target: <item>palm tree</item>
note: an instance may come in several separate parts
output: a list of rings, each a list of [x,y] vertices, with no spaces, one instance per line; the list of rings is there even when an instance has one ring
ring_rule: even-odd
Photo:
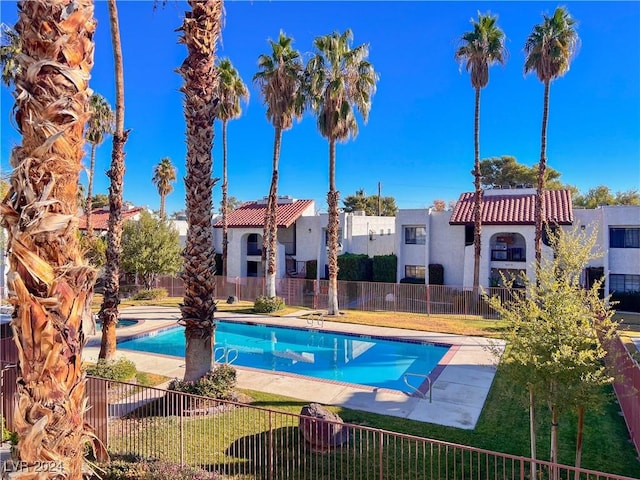
[[[506,60],[506,52],[504,44],[505,34],[497,25],[497,16],[492,16],[488,13],[484,15],[478,13],[478,21],[472,20],[473,30],[464,33],[461,38],[461,44],[455,53],[455,58],[458,62],[466,64],[466,70],[470,72],[472,85],[475,90],[474,145],[475,160],[473,173],[475,189],[474,208],[474,243],[475,247],[473,289],[479,288],[481,243],[481,211],[482,197],[479,140],[480,98],[481,89],[488,85],[489,75],[489,66],[496,63],[504,64]]]
[[[227,168],[227,125],[229,120],[235,119],[240,117],[242,112],[241,105],[241,100],[248,101],[249,97],[249,92],[239,75],[238,71],[234,68],[230,60],[225,58],[221,60],[218,65],[218,82],[215,94],[219,100],[216,109],[216,116],[221,120],[222,124],[223,164],[222,189],[222,260],[223,270],[222,275],[226,277],[227,265],[228,233],[227,218],[228,212],[228,204],[227,199],[228,191]]]
[[[86,263],[79,247],[77,231],[77,188],[83,150],[83,132],[85,123],[90,116],[88,79],[93,62],[94,7],[92,0],[77,0],[65,8],[62,3],[45,0],[18,1],[19,15],[16,30],[23,43],[15,78],[15,121],[23,143],[12,150],[11,156],[12,172],[9,190],[0,207],[2,225],[7,229],[10,270],[9,289],[15,312],[12,325],[17,346],[19,374],[14,425],[19,438],[17,448],[25,477],[82,479],[84,449],[88,436],[84,421],[86,402],[82,357],[86,323],[91,321],[90,308],[96,271]],[[59,472],[35,473],[45,463],[60,466]]]
[[[266,117],[274,125],[274,146],[272,168],[272,176],[265,217],[263,245],[267,263],[266,270],[266,295],[271,298],[276,296],[275,280],[277,260],[277,220],[276,216],[277,204],[278,166],[281,144],[282,132],[292,128],[293,118],[301,119],[304,104],[303,91],[303,75],[304,67],[299,52],[292,48],[293,39],[281,31],[277,41],[269,40],[272,50],[270,54],[261,54],[258,59],[258,71],[253,78],[254,83],[259,87],[264,103],[267,107]]]
[[[164,157],[154,168],[154,174],[152,180],[156,186],[160,197],[160,217],[165,218],[165,199],[167,195],[173,191],[173,186],[170,184],[176,180],[176,170],[169,157]]]
[[[114,62],[116,94],[115,127],[113,135],[112,156],[110,168],[107,174],[110,179],[109,198],[109,214],[107,238],[106,263],[103,277],[104,281],[103,301],[98,315],[102,324],[102,334],[99,358],[106,359],[113,359],[116,351],[116,327],[119,317],[118,307],[119,301],[119,284],[121,241],[123,226],[122,210],[123,200],[123,184],[125,168],[124,161],[124,148],[129,132],[124,130],[124,81],[122,51],[117,8],[115,0],[108,0],[111,36]]]
[[[355,114],[356,109],[361,115],[366,124],[371,106],[371,98],[375,92],[378,76],[368,59],[368,45],[363,44],[351,49],[353,35],[349,28],[343,34],[336,32],[328,35],[317,37],[314,41],[316,52],[307,65],[309,96],[310,103],[317,116],[317,125],[321,135],[327,138],[329,143],[329,161],[328,224],[327,228],[328,240],[329,298],[328,315],[338,315],[337,286],[337,268],[339,215],[338,210],[339,193],[335,187],[335,150],[337,141],[346,141],[358,134],[358,126]]]
[[[211,86],[216,84],[215,54],[216,45],[221,29],[223,7],[222,0],[187,0],[192,10],[186,12],[179,41],[187,46],[188,54],[178,71],[185,80],[181,90],[185,95],[184,112],[187,129],[186,141],[187,145],[185,186],[188,229],[184,256],[183,275],[185,290],[184,300],[181,306],[181,324],[185,325],[186,348],[185,355],[186,365],[184,379],[189,381],[200,378],[212,369],[215,327],[214,314],[216,308],[215,297],[215,252],[213,244],[212,211],[213,204],[212,190],[216,180],[212,178],[213,161],[212,156],[216,99]]]
[[[569,70],[571,61],[577,49],[579,39],[576,29],[576,22],[564,7],[558,7],[552,16],[543,15],[543,22],[535,26],[526,41],[524,49],[526,55],[524,69],[525,74],[535,72],[540,80],[544,85],[543,110],[541,136],[541,152],[538,167],[537,190],[535,206],[535,252],[536,268],[539,268],[541,260],[541,245],[544,213],[542,200],[545,184],[547,131],[550,83],[557,78],[562,76]]]
[[[88,123],[85,138],[91,145],[91,155],[85,206],[86,216],[86,223],[87,233],[89,237],[93,237],[93,229],[91,221],[92,206],[93,184],[95,169],[95,155],[97,147],[103,142],[105,135],[113,133],[114,127],[114,114],[107,100],[101,95],[94,93],[90,99],[90,108],[92,115]]]

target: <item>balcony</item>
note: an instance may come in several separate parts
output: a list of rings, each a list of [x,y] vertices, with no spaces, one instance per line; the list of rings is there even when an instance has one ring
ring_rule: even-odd
[[[510,247],[506,248],[491,249],[491,261],[501,261],[522,262],[526,261],[524,253],[524,249],[520,247]]]

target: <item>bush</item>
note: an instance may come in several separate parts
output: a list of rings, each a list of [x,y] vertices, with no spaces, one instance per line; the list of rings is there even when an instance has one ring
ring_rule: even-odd
[[[372,260],[365,254],[357,254],[345,253],[345,254],[338,256],[338,280],[349,281],[372,281]]]
[[[162,299],[168,297],[168,291],[164,288],[155,288],[143,290],[135,294],[133,298],[135,300],[155,300]]]
[[[199,468],[187,466],[181,466],[175,463],[164,461],[149,461],[137,459],[133,461],[115,460],[107,464],[100,466],[103,471],[100,476],[104,480],[213,480],[221,478],[218,474],[208,472]]]
[[[425,283],[425,279],[412,277],[406,277],[401,279],[399,283],[417,284],[421,284],[424,285]]]
[[[133,362],[123,357],[117,360],[113,360],[99,359],[97,363],[94,365],[87,367],[86,371],[88,375],[94,376],[117,381],[123,381],[131,379],[135,377],[137,372],[137,368]]]
[[[443,265],[439,264],[428,264],[429,278],[429,285],[444,285],[444,269]]]
[[[393,254],[389,255],[378,255],[373,257],[372,274],[373,272],[373,281],[378,282],[395,283],[397,271],[397,256]]]
[[[187,381],[175,379],[170,382],[168,389],[174,391],[216,399],[225,400],[229,400],[234,398],[234,391],[237,382],[236,371],[233,367],[227,364],[220,364],[212,371],[207,372],[205,376],[195,381]]]
[[[254,307],[254,311],[258,313],[271,313],[280,310],[284,309],[285,303],[284,299],[280,297],[272,297],[260,296],[255,300]]]
[[[315,280],[317,277],[317,260],[310,260],[306,262],[306,268],[305,279],[311,280]]]

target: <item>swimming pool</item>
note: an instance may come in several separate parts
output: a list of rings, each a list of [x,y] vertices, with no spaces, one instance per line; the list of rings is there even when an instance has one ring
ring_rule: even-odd
[[[236,365],[299,374],[329,380],[410,392],[402,377],[407,373],[425,375],[430,373],[449,350],[449,346],[406,342],[308,329],[286,328],[273,326],[221,321],[217,325],[215,336],[216,361],[220,359],[225,348],[229,353],[229,359]],[[184,328],[177,327],[119,343],[119,348],[184,357],[185,348]],[[420,380],[412,379],[413,385]]]

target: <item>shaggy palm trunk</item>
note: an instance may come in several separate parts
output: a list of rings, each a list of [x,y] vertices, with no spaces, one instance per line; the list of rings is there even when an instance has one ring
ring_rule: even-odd
[[[178,71],[185,80],[181,90],[185,96],[184,109],[187,132],[186,176],[185,183],[188,230],[184,255],[183,277],[185,286],[184,302],[181,306],[181,324],[185,326],[186,347],[185,354],[186,365],[184,379],[189,381],[198,379],[211,370],[213,362],[215,295],[215,250],[213,244],[212,211],[213,202],[212,191],[215,182],[212,177],[213,162],[212,154],[216,100],[213,96],[213,86],[216,79],[214,63],[216,44],[221,28],[222,0],[189,0],[191,11],[186,11],[180,41],[186,45],[189,54]]]
[[[91,149],[90,167],[89,174],[87,192],[87,197],[85,206],[86,212],[86,226],[87,234],[89,238],[93,238],[94,234],[92,222],[91,218],[92,212],[92,204],[93,180],[95,168],[95,155],[97,147],[97,144],[92,144]]]
[[[482,201],[481,178],[480,163],[479,140],[479,123],[480,101],[480,88],[475,88],[475,111],[474,134],[474,152],[475,156],[474,169],[474,183],[475,187],[474,208],[474,275],[473,279],[474,297],[475,299],[478,292],[480,272],[481,238],[481,207]]]
[[[281,127],[276,127],[275,131],[272,176],[267,206],[265,214],[266,244],[266,296],[272,298],[276,296],[277,244],[277,197],[278,175],[278,163],[281,145],[282,131]]]
[[[544,96],[541,139],[541,152],[538,169],[537,188],[535,204],[535,254],[536,272],[541,267],[541,247],[543,227],[543,219],[545,215],[543,202],[546,168],[546,153],[547,133],[548,113],[549,97],[550,81],[546,80],[544,84]],[[538,278],[537,272],[535,277]]]
[[[63,1],[31,0],[18,2],[19,16],[16,29],[22,40],[22,52],[19,58],[22,73],[15,78],[15,123],[22,136],[22,145],[13,148],[10,159],[13,169],[9,190],[0,206],[1,220],[8,233],[9,279],[10,300],[15,310],[11,325],[18,350],[18,378],[14,424],[18,437],[17,451],[22,469],[11,478],[57,478],[80,479],[85,464],[84,449],[90,435],[83,418],[87,407],[82,360],[85,332],[91,319],[90,307],[96,271],[86,263],[78,245],[77,190],[83,155],[83,129],[90,116],[88,82],[93,62],[95,23],[93,1],[77,0],[69,7]],[[52,470],[43,472],[41,467],[46,463]]]
[[[165,202],[166,194],[164,193],[160,193],[160,205],[159,216],[162,218],[166,217],[165,216]]]
[[[99,354],[99,358],[106,359],[114,359],[116,350],[116,328],[119,317],[118,307],[119,303],[119,284],[121,241],[123,226],[122,210],[123,198],[123,188],[125,168],[124,163],[124,146],[127,140],[128,133],[124,129],[124,82],[122,49],[120,39],[119,25],[117,8],[115,0],[108,0],[112,46],[114,57],[114,68],[116,88],[116,119],[113,140],[111,165],[107,175],[110,179],[109,198],[109,213],[105,270],[103,300],[99,313],[102,326],[101,348]]]
[[[329,145],[329,191],[327,195],[328,207],[328,223],[327,227],[328,243],[328,263],[329,277],[328,300],[328,315],[339,315],[338,305],[337,284],[338,266],[337,262],[338,252],[338,241],[339,219],[338,207],[339,193],[336,189],[335,184],[335,140],[330,138]]]
[[[227,272],[228,239],[228,222],[227,218],[228,212],[228,185],[227,162],[227,120],[222,120],[223,164],[222,203],[222,276],[226,278]]]

